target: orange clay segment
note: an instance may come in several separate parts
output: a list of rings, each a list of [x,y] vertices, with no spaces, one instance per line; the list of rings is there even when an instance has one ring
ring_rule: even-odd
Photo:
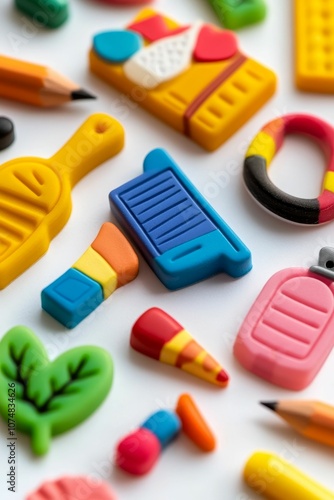
[[[200,412],[191,396],[187,394],[182,394],[179,398],[176,409],[176,411],[182,423],[183,432],[202,450],[206,452],[210,452],[214,450],[216,446],[216,440],[211,430]]]
[[[135,279],[138,273],[139,267],[139,263],[138,258],[132,247],[128,241],[118,228],[113,224],[108,222],[103,224],[96,238],[91,245],[92,248],[104,258],[117,274],[117,288],[126,284]]]
[[[283,143],[285,131],[285,126],[284,119],[282,118],[278,118],[274,120],[273,120],[262,128],[262,132],[264,132],[268,135],[272,137],[276,146],[276,153],[281,147]]]

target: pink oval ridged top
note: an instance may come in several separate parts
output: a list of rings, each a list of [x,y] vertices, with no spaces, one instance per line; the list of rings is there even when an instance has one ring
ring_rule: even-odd
[[[291,268],[280,271],[271,277],[260,293],[245,319],[239,331],[234,347],[234,353],[237,359],[245,368],[264,379],[272,383],[290,390],[302,390],[310,384],[319,371],[332,349],[334,344],[333,330],[334,326],[334,273],[329,269],[322,270],[320,266],[312,266],[310,270],[302,268]]]

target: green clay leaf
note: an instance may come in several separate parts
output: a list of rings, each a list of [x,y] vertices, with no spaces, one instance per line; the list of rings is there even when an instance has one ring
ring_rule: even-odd
[[[266,2],[263,0],[209,0],[217,14],[221,22],[225,28],[234,30],[262,21],[266,16],[267,11]]]
[[[15,382],[15,420],[17,429],[31,435],[33,451],[38,455],[43,455],[48,451],[52,436],[62,433],[79,424],[94,412],[103,401],[111,388],[113,376],[113,364],[110,356],[104,349],[93,346],[75,348],[64,353],[51,363],[48,359],[44,346],[30,329],[18,325],[7,332],[0,342],[0,413],[7,422],[8,415],[8,384]]]

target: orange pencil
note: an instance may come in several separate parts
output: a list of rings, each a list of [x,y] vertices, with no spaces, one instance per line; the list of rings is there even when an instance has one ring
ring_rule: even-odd
[[[42,107],[52,107],[57,106],[69,101],[84,99],[94,99],[95,97],[81,88],[70,80],[51,69],[43,66],[10,58],[0,55],[0,97],[6,98]]]
[[[328,405],[317,401],[281,401],[277,402],[262,402],[260,403],[276,413],[288,423],[298,432],[304,436],[330,446],[334,446],[334,407]]]

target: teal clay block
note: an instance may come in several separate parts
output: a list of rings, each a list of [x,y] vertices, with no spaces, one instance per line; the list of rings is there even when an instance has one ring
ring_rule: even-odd
[[[263,20],[266,15],[266,5],[264,0],[209,0],[221,22],[227,29],[238,29],[243,27]]]
[[[67,328],[71,329],[76,326],[102,303],[104,299],[101,285],[76,269],[71,268],[43,290],[41,296],[42,304],[42,308]]]
[[[68,0],[15,0],[15,4],[18,9],[35,21],[36,25],[41,27],[56,28],[63,24],[67,19],[69,15],[69,7]]]

